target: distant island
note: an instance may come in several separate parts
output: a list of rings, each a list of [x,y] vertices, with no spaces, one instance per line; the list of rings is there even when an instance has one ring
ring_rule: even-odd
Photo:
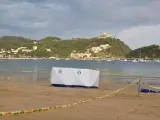
[[[4,36],[0,37],[0,57],[3,58],[59,58],[80,59],[91,59],[98,58],[96,59],[109,58],[121,58],[121,57],[125,58],[125,57],[131,50],[126,44],[119,39],[112,37],[112,35],[105,33],[102,35],[97,37],[89,38],[73,38],[68,40],[64,40],[60,38],[52,36],[49,36],[44,38],[40,40],[32,40],[27,38],[15,36]]]
[[[142,47],[134,50],[132,50],[125,56],[128,58],[137,58],[152,59],[159,59],[160,57],[160,45],[151,45],[149,46]]]
[[[97,37],[89,38],[77,38],[75,37],[71,39],[65,40],[58,37],[53,36],[49,36],[39,40],[34,40],[26,38],[19,36],[4,36],[0,37],[0,58],[9,59],[7,58],[13,59],[24,58],[22,59],[37,58],[50,58],[55,59],[53,58],[78,59],[105,59],[109,58],[116,59],[122,58],[121,59],[145,58],[148,59],[156,58],[160,58],[160,49],[159,45],[153,45],[140,48],[133,50],[123,42],[120,39],[113,37],[109,34],[105,33],[104,34]]]

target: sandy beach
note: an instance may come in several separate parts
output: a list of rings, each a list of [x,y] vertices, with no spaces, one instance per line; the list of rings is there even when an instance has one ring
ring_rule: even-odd
[[[50,120],[54,119],[59,120],[98,120],[96,119],[105,120],[160,120],[160,103],[159,105],[160,95],[158,94],[140,94],[140,97],[137,96],[137,85],[133,85],[118,93],[100,100],[95,100],[88,103],[78,105],[66,108],[59,109],[52,111],[34,113],[30,114],[26,114],[15,116],[6,116],[0,117],[1,120],[33,120],[37,119],[42,120]],[[109,81],[105,80],[101,81],[100,89],[91,89],[69,88],[60,88],[50,87],[49,82],[29,83],[20,83],[9,80],[4,81],[0,81],[1,86],[0,89],[0,111],[12,111],[30,109],[37,108],[41,108],[50,106],[54,106],[72,103],[103,95],[120,88],[125,86],[127,84],[121,83],[113,83]]]

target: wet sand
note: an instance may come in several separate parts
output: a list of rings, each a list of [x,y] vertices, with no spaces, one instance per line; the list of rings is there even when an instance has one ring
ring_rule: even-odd
[[[160,94],[140,94],[140,97],[137,96],[137,85],[133,85],[120,92],[116,94],[100,100],[95,100],[88,103],[77,105],[73,107],[64,108],[51,111],[20,115],[16,116],[6,116],[0,117],[0,120],[54,120],[52,119],[59,120],[98,120],[96,119],[103,120],[160,120],[160,106],[159,102],[160,98]],[[29,109],[60,105],[67,104],[84,100],[109,93],[115,90],[125,86],[127,84],[121,83],[112,83],[108,81],[102,81],[101,84],[100,89],[93,89],[71,88],[62,88],[50,87],[49,82],[29,83],[25,83],[21,82],[21,83],[16,82],[7,80],[8,81],[0,81],[0,111],[12,111]]]

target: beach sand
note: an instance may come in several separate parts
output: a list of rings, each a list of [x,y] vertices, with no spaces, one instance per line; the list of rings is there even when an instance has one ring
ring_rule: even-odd
[[[4,116],[0,117],[0,120],[83,120],[124,120],[160,120],[160,106],[159,102],[160,98],[160,94],[140,94],[140,97],[137,96],[137,85],[134,85],[127,88],[116,94],[105,98],[100,100],[96,100],[86,103],[66,108],[65,108],[43,112],[34,113],[15,116]],[[103,95],[120,88],[125,86],[127,84],[121,83],[113,83],[109,81],[102,81],[101,84],[100,89],[93,89],[71,88],[61,88],[51,87],[48,82],[37,82],[29,83],[17,82],[9,80],[4,81],[0,81],[0,111],[12,111],[30,109],[37,108],[41,108],[50,106],[54,106],[72,103]]]

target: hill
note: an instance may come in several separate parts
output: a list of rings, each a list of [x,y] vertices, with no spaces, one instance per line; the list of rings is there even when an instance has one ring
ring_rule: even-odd
[[[37,41],[22,37],[10,36],[2,36],[4,37],[0,37],[0,50],[1,48],[0,54],[7,57],[9,55],[13,57],[24,56],[29,56],[34,57],[32,56],[41,57],[52,57],[50,56],[58,57],[62,57],[62,58],[66,57],[70,57],[71,53],[73,53],[75,55],[80,55],[83,57],[88,55],[96,57],[103,57],[101,58],[108,57],[123,57],[128,53],[130,52],[130,48],[124,43],[119,39],[109,37],[107,38],[98,38],[98,37],[86,39],[87,38],[76,38],[68,40],[63,40],[57,37],[51,36],[47,37]],[[36,47],[33,51],[33,46],[37,46]]]
[[[34,41],[30,39],[19,36],[3,36],[1,37],[0,38],[0,49],[7,49],[5,50],[15,49],[22,46],[26,46],[30,48],[31,49],[33,45],[33,43]]]
[[[151,45],[149,46],[142,47],[134,50],[132,50],[125,56],[128,58],[160,58],[160,46],[158,45]]]

